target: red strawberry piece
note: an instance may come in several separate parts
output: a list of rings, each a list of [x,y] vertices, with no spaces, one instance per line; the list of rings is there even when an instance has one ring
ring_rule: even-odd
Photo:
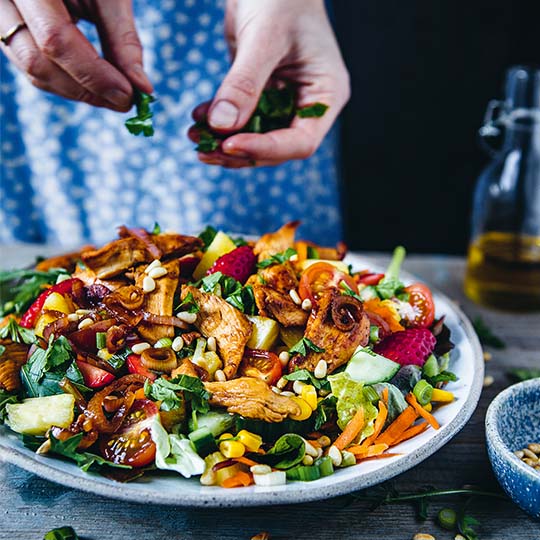
[[[251,247],[245,245],[237,248],[219,257],[207,272],[208,275],[218,272],[231,277],[235,279],[243,284],[255,270],[256,258]]]
[[[384,339],[374,347],[374,351],[379,354],[402,365],[414,365],[423,366],[427,358],[434,350],[436,343],[436,338],[427,328],[413,328],[393,333]]]

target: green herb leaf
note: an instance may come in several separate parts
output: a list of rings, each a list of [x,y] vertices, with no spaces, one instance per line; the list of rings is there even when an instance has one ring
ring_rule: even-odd
[[[317,117],[322,117],[325,113],[329,107],[328,105],[318,102],[314,103],[314,104],[300,108],[298,108],[296,112],[298,116],[302,118]]]
[[[72,527],[68,526],[54,529],[46,533],[43,540],[79,540],[79,536],[76,533]]]
[[[283,252],[273,255],[269,258],[259,262],[257,265],[258,268],[266,268],[275,264],[282,264],[288,261],[291,257],[297,253],[293,248],[288,248]]]
[[[190,400],[192,409],[202,413],[207,413],[210,409],[208,402],[210,395],[206,390],[201,380],[197,378],[186,375],[181,375],[173,379],[167,380],[161,377],[152,383],[146,380],[144,390],[146,396],[155,401],[161,401],[161,409],[167,411],[179,408],[183,405],[183,399]]]
[[[125,349],[117,352],[107,359],[107,362],[115,371],[120,369],[125,363],[128,357],[132,352],[130,348]]]
[[[495,335],[492,331],[483,320],[480,316],[479,316],[474,319],[472,323],[475,330],[481,343],[492,347],[498,349],[502,349],[506,347],[505,342]]]
[[[174,311],[180,311],[182,307],[187,307],[187,313],[198,313],[200,310],[200,308],[196,302],[191,292],[189,292],[184,299],[175,309]]]
[[[152,234],[155,235],[161,234],[162,230],[161,227],[158,222],[155,222],[152,230]]]
[[[432,377],[423,376],[432,386],[436,386],[439,383],[453,382],[458,380],[458,377],[454,373],[447,371],[442,371],[442,372]]]
[[[14,393],[6,391],[7,390],[0,389],[0,424],[4,422],[7,415],[6,409],[6,405],[11,404],[19,403],[20,401],[18,395]]]
[[[337,414],[336,411],[337,397],[330,395],[320,401],[319,402],[315,411],[315,419],[314,430],[317,431],[327,422],[333,417]]]
[[[25,328],[20,326],[14,318],[10,318],[7,325],[1,328],[0,329],[0,339],[9,339],[14,342],[28,344],[34,343],[36,339],[33,330]]]
[[[361,302],[363,302],[362,298],[350,288],[350,287],[345,281],[341,281],[339,285],[342,291],[342,294],[350,296],[360,301]]]
[[[134,93],[134,97],[136,108],[136,116],[132,117],[125,121],[125,125],[129,132],[135,135],[140,135],[141,133],[146,137],[152,136],[154,134],[153,121],[152,123],[153,112],[151,111],[150,104],[155,101],[154,97],[139,90],[135,89]]]
[[[264,455],[257,454],[257,461],[261,463],[267,464],[277,469],[288,469],[296,465],[301,462],[305,455],[305,443],[301,436],[291,433],[283,435],[279,438],[271,449]]]
[[[0,306],[0,318],[10,313],[14,313],[19,315],[25,312],[33,301],[42,293],[45,285],[50,285],[55,284],[59,275],[69,275],[65,269],[51,269],[45,272],[33,270],[24,270],[0,271],[0,298],[2,303]]]
[[[316,388],[319,389],[329,390],[330,388],[328,380],[325,378],[321,379],[317,379],[312,373],[306,369],[300,369],[288,374],[282,377],[289,381],[294,381],[298,380],[303,381],[307,381]]]
[[[299,354],[303,356],[307,355],[309,350],[314,352],[321,353],[325,352],[325,349],[319,347],[312,342],[309,338],[303,337],[290,349],[289,354]]]
[[[516,369],[509,370],[507,374],[517,381],[523,381],[531,379],[540,377],[540,369],[530,368],[514,368]]]
[[[203,241],[204,247],[203,246],[203,251],[205,251],[214,239],[217,234],[217,230],[211,226],[207,226],[199,235],[199,238]]]
[[[126,469],[131,469],[131,466],[118,464],[109,461],[97,455],[87,452],[78,452],[77,448],[83,436],[83,432],[63,440],[56,439],[50,432],[49,439],[51,444],[49,452],[64,457],[73,461],[85,472],[93,468],[98,468],[105,466]]]
[[[199,128],[199,142],[196,148],[196,151],[204,153],[214,152],[219,146],[219,141],[208,129]]]
[[[243,287],[242,284],[233,278],[225,275],[220,272],[216,272],[203,278],[193,285],[203,290],[202,291],[220,296],[230,304],[244,313],[252,315],[257,312],[253,291],[251,286],[247,286]]]

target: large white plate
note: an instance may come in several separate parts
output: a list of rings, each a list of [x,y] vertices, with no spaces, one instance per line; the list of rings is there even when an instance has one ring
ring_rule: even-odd
[[[267,488],[255,486],[244,488],[227,489],[201,486],[198,479],[185,479],[178,475],[161,473],[126,484],[121,484],[92,473],[84,473],[73,464],[50,457],[37,455],[24,447],[18,437],[4,426],[0,426],[0,438],[1,458],[47,479],[66,486],[114,498],[138,502],[148,502],[190,507],[224,507],[295,503],[332,497],[368,487],[387,480],[417,465],[435,452],[459,432],[471,416],[477,404],[482,388],[484,365],[481,348],[471,324],[459,308],[441,293],[434,291],[437,312],[437,316],[446,315],[446,323],[451,330],[452,340],[456,346],[452,353],[451,369],[459,377],[458,381],[449,384],[448,389],[453,391],[456,397],[455,401],[437,411],[436,416],[442,427],[438,430],[429,429],[422,434],[396,447],[394,452],[402,452],[401,456],[367,462],[339,470],[333,475],[308,483],[292,482],[287,485]],[[358,269],[367,267],[359,256],[349,255],[346,261]],[[403,276],[406,282],[416,281],[410,276]]]

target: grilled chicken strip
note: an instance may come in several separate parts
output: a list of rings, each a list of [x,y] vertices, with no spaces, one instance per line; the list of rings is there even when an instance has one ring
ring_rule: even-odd
[[[190,292],[199,308],[197,319],[194,324],[205,337],[213,336],[216,340],[219,355],[224,363],[223,370],[228,380],[235,375],[243,357],[245,346],[252,333],[252,325],[245,315],[217,295],[205,293],[192,286],[183,286],[181,296],[183,301]]]
[[[322,294],[318,301],[317,309],[313,311],[308,321],[304,337],[309,339],[318,347],[324,349],[324,352],[316,352],[309,350],[305,356],[297,355],[292,359],[289,365],[289,370],[302,369],[314,370],[318,362],[323,358],[327,363],[327,372],[330,373],[349,360],[357,347],[366,345],[369,341],[370,323],[361,302],[353,297],[341,294],[335,289],[330,289]]]
[[[308,312],[304,311],[301,307],[294,303],[289,294],[279,292],[270,287],[263,285],[253,285],[253,291],[257,307],[259,311],[259,315],[276,319],[282,325],[286,327],[295,326],[305,326],[308,319]]]
[[[299,405],[291,398],[274,393],[266,383],[259,379],[248,377],[242,377],[223,382],[204,382],[206,390],[212,394],[209,401],[211,405],[226,407],[229,413],[236,413],[248,418],[263,420],[267,422],[281,422],[289,415],[299,415],[301,411]]]
[[[286,251],[287,248],[293,248],[295,235],[296,230],[301,223],[298,221],[294,221],[286,224],[277,231],[273,233],[264,234],[256,243],[253,251],[258,257],[259,262],[279,253]]]
[[[102,279],[117,275],[140,263],[150,263],[154,258],[148,251],[144,243],[135,237],[126,237],[109,243],[97,250],[84,251],[80,256],[86,266],[95,272],[98,278]],[[152,236],[152,240],[163,254],[163,259],[182,256],[194,251],[202,246],[202,241],[196,237],[164,233]]]
[[[26,362],[29,345],[14,342],[9,339],[0,339],[0,345],[2,348],[2,353],[0,353],[0,389],[4,389],[11,392],[21,389],[20,369]]]

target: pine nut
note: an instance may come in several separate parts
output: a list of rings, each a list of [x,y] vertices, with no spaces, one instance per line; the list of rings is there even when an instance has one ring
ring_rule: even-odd
[[[197,315],[196,313],[182,312],[178,312],[176,316],[181,320],[186,323],[189,324],[194,324],[197,319]]]
[[[520,459],[522,459],[524,456],[524,452],[522,450],[518,450],[514,452],[514,455]]]
[[[156,286],[156,284],[153,278],[149,276],[145,276],[143,280],[142,287],[143,292],[145,293],[149,293],[155,290]]]
[[[251,540],[270,540],[270,534],[267,532],[261,532],[252,537]]]
[[[282,396],[289,397],[295,397],[295,393],[294,392],[286,391],[282,391],[281,394]]]
[[[227,380],[226,377],[225,372],[224,374],[223,370],[217,369],[214,375],[214,379],[219,382],[224,382]]]
[[[131,348],[134,354],[142,354],[142,352],[150,348],[151,346],[149,343],[145,342],[139,342],[141,343],[134,344]]]
[[[168,273],[167,269],[161,266],[151,270],[148,272],[148,276],[154,279],[157,279],[164,276]]]
[[[327,362],[323,359],[321,359],[317,364],[314,371],[314,375],[317,379],[321,379],[327,376]]]
[[[149,274],[153,269],[161,267],[161,261],[157,259],[156,259],[150,263],[146,268],[144,272],[144,273]]]
[[[81,330],[95,323],[94,322],[91,318],[84,318],[78,325],[78,329]]]
[[[284,377],[282,377],[277,381],[276,385],[278,389],[282,390],[287,386],[288,382]]]
[[[216,338],[212,336],[210,336],[207,341],[206,349],[209,351],[216,352],[217,348],[217,345]]]
[[[341,465],[342,459],[342,455],[340,451],[336,446],[332,445],[330,447],[328,451],[328,455],[331,459],[334,466],[338,467]]]
[[[328,436],[324,435],[320,437],[319,437],[318,441],[321,446],[322,447],[324,448],[330,446],[331,442],[331,440]]]
[[[523,462],[532,467],[536,466],[538,463],[538,459],[534,460],[526,457],[522,459]]]
[[[304,438],[305,448],[305,453],[313,458],[316,458],[318,454],[316,448],[310,443],[306,440]]]
[[[413,538],[413,540],[437,540],[431,534],[421,533],[417,533]]]
[[[540,454],[540,443],[530,443],[527,448],[531,451],[538,455]]]
[[[271,389],[274,393],[279,394],[281,394],[281,390],[275,386],[272,386]]]
[[[270,466],[263,464],[258,464],[250,467],[250,471],[254,474],[268,474],[272,472],[272,470]]]
[[[533,460],[538,460],[538,458],[534,452],[527,448],[524,448],[522,451],[524,455],[525,456]]]
[[[466,538],[460,534],[457,534],[454,538],[454,540],[466,540]]]
[[[487,387],[491,386],[494,382],[494,377],[490,375],[488,375],[484,377],[483,387]]]
[[[484,354],[483,355],[484,361],[488,361],[492,360],[492,354],[490,352],[486,351],[482,353]]]
[[[177,352],[181,350],[182,349],[184,345],[184,341],[182,337],[183,336],[177,336],[173,341],[171,347],[173,350],[173,351]]]
[[[291,298],[295,304],[300,306],[302,303],[302,301],[296,290],[292,289],[289,292],[289,294]]]
[[[323,452],[322,448],[316,448],[317,452],[317,458],[319,458],[323,456]]]
[[[50,439],[46,439],[38,448],[36,451],[36,454],[47,454],[51,448],[51,443]]]
[[[302,461],[302,464],[305,465],[312,465],[314,461],[313,457],[309,455],[305,455]]]
[[[77,309],[75,312],[79,317],[87,315],[91,313],[91,310],[83,309]]]
[[[290,359],[290,354],[286,351],[282,351],[279,355],[279,359],[281,363],[282,367],[286,367]]]
[[[307,298],[302,301],[301,306],[304,311],[311,311],[312,309],[312,303],[310,299],[308,298]]]
[[[76,322],[79,321],[79,317],[76,313],[72,313],[67,316],[68,321],[72,322]]]
[[[293,390],[296,394],[300,395],[302,392],[303,387],[307,385],[303,382],[298,380],[293,382]]]

